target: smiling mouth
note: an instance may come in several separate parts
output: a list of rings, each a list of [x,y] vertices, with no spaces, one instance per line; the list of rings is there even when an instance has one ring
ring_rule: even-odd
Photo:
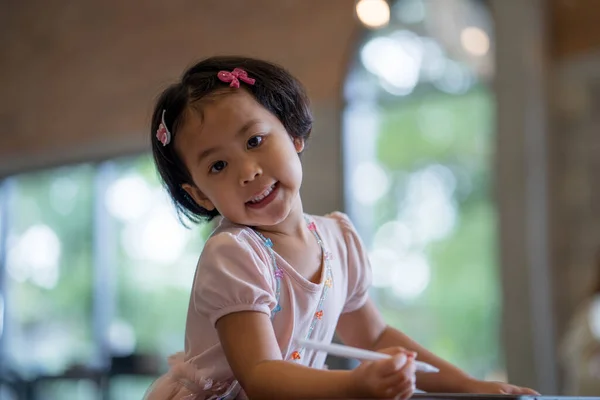
[[[247,203],[252,204],[257,204],[264,200],[267,197],[273,192],[277,184],[277,182],[276,182],[268,188],[258,195],[248,201]]]

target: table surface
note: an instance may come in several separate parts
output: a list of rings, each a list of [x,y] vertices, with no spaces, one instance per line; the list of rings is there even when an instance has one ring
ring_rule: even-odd
[[[454,394],[456,393],[446,394],[418,393],[413,395],[412,399],[419,400],[600,400],[600,392],[597,397],[567,396],[537,395],[507,395],[467,394]]]
[[[468,394],[460,394],[452,393],[448,394],[440,393],[417,393],[412,396],[411,400],[600,400],[600,396],[587,397],[581,396],[535,395],[508,395]],[[348,400],[359,400],[357,399],[345,399]]]

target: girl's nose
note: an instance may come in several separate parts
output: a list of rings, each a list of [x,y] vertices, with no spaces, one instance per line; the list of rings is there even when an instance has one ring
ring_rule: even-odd
[[[262,170],[258,164],[253,161],[248,160],[248,161],[244,163],[240,172],[240,183],[243,187],[248,184],[254,180],[262,174]]]

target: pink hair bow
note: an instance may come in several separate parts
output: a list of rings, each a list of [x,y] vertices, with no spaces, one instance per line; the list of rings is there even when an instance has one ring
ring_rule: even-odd
[[[235,68],[232,72],[226,71],[219,71],[217,75],[218,79],[226,83],[230,82],[230,87],[239,88],[240,86],[240,80],[250,85],[254,85],[256,79],[249,78],[247,72],[240,68]]]

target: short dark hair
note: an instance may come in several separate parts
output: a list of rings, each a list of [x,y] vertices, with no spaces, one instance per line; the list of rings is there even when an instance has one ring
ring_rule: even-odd
[[[289,135],[306,141],[310,136],[313,120],[307,95],[301,83],[283,68],[273,63],[251,58],[235,56],[218,56],[202,60],[185,71],[180,81],[169,86],[159,97],[154,108],[150,130],[153,156],[159,174],[180,216],[184,216],[193,223],[211,220],[220,214],[216,209],[210,211],[198,205],[182,188],[183,184],[193,184],[191,175],[174,147],[178,129],[183,125],[186,112],[192,105],[197,109],[200,101],[210,95],[220,91],[227,94],[229,85],[216,77],[219,71],[231,71],[235,68],[243,68],[249,77],[257,80],[253,86],[240,81],[240,90],[246,90],[266,109],[279,119]],[[164,147],[156,137],[156,133],[162,120],[163,112],[166,128],[171,132],[171,143]]]

